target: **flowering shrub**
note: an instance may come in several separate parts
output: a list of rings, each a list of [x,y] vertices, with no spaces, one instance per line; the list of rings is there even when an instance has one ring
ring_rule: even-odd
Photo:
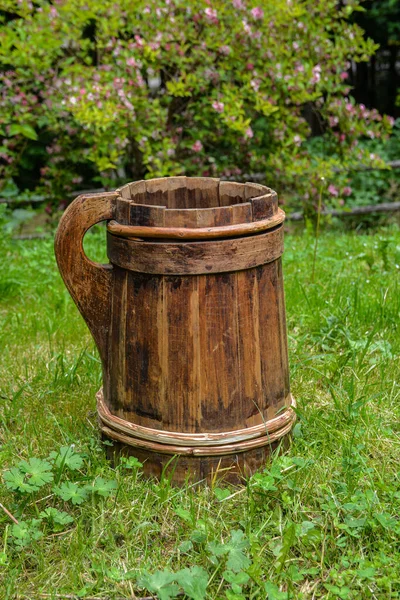
[[[331,184],[331,200],[349,193],[345,176],[334,175],[335,167],[372,160],[358,145],[359,137],[380,138],[390,133],[391,119],[354,103],[346,78],[351,61],[367,60],[377,47],[364,37],[361,29],[347,20],[361,1],[348,0],[340,10],[337,0],[255,0],[190,0],[118,0],[54,0],[53,5],[44,0],[4,0],[0,44],[0,61],[3,66],[0,76],[0,128],[4,138],[0,151],[0,174],[4,181],[13,177],[20,181],[25,169],[40,169],[40,176],[31,176],[55,198],[62,198],[66,191],[92,185],[97,181],[109,186],[120,180],[181,174],[240,178],[245,173],[264,172],[269,183],[280,191],[292,188],[297,197],[312,203],[322,175]],[[313,156],[305,143],[311,132],[309,121],[314,113],[324,134],[324,156]]]

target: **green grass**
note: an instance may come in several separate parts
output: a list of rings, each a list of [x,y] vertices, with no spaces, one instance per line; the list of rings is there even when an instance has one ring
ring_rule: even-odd
[[[159,598],[175,597],[183,588],[191,599],[208,599],[369,598],[399,598],[400,590],[399,504],[400,416],[399,380],[400,232],[394,227],[366,235],[332,232],[323,234],[319,241],[315,280],[312,284],[313,236],[287,236],[284,265],[292,389],[298,403],[298,420],[289,449],[274,458],[242,488],[204,487],[171,488],[167,478],[160,482],[143,480],[139,467],[113,469],[105,458],[105,448],[99,440],[95,411],[95,393],[100,386],[101,372],[98,356],[85,325],[65,289],[56,268],[51,240],[0,241],[0,469],[4,474],[25,459],[46,457],[73,443],[78,457],[75,471],[57,458],[53,469],[55,480],[21,494],[0,483],[0,501],[18,520],[27,523],[25,535],[0,510],[0,598],[72,597],[129,598],[148,596],[160,584]],[[52,488],[76,481],[85,497],[80,505],[64,500]],[[88,246],[93,256],[104,251],[104,233],[89,235]],[[40,514],[50,506],[68,514],[57,525]],[[104,495],[86,486],[103,486],[102,480],[114,482]]]

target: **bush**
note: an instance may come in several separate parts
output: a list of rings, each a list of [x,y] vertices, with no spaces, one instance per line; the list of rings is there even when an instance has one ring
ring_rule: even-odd
[[[321,175],[330,181],[337,166],[381,161],[358,144],[359,137],[382,138],[389,134],[392,120],[353,102],[346,80],[351,61],[366,61],[378,46],[363,37],[362,29],[348,21],[353,11],[360,10],[360,0],[348,0],[340,10],[336,0],[260,0],[256,6],[247,0],[195,0],[135,1],[57,0],[51,5],[45,0],[6,0],[3,11],[0,59],[4,71],[0,75],[0,127],[5,137],[0,153],[3,181],[13,178],[20,188],[27,187],[61,200],[69,190],[101,184],[109,187],[128,179],[182,174],[241,178],[245,173],[264,172],[270,185],[290,193],[310,206],[316,200]],[[311,132],[312,115],[324,137],[324,154],[313,156],[306,142]],[[347,179],[335,176],[341,198]]]

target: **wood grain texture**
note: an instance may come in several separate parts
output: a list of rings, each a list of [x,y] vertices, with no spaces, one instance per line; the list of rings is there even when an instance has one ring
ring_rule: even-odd
[[[102,388],[96,395],[99,416],[102,423],[108,427],[133,438],[139,438],[150,441],[172,445],[195,447],[224,445],[241,441],[245,441],[271,434],[286,427],[294,418],[293,410],[283,411],[274,418],[251,427],[229,431],[204,432],[200,433],[161,430],[139,425],[116,416],[105,402]],[[285,404],[289,407],[295,407],[294,399],[290,396]]]
[[[59,270],[67,288],[87,324],[96,343],[103,363],[103,368],[107,368],[112,282],[112,266],[98,264],[88,259],[83,250],[83,239],[87,230],[97,223],[114,218],[114,205],[118,194],[111,192],[110,193],[83,195],[74,200],[64,213],[60,221],[55,238],[55,254]]]
[[[223,240],[202,241],[182,243],[174,243],[170,241],[165,243],[121,238],[107,233],[107,252],[111,263],[135,272],[170,275],[188,275],[220,273],[251,268],[277,259],[283,252],[283,227],[279,228],[259,235]]]
[[[202,211],[193,209],[181,212],[187,214],[187,219],[191,226],[165,227],[152,227],[140,225],[124,225],[113,220],[108,223],[108,232],[121,237],[130,238],[173,239],[186,240],[215,239],[253,235],[275,227],[284,221],[285,215],[281,209],[271,216],[257,221],[251,221],[252,214],[245,204],[235,207],[228,207],[221,209],[203,209],[208,212],[205,218],[201,215]],[[165,217],[167,222],[171,223],[171,218],[177,216],[181,224],[185,218],[185,214],[174,215],[171,210],[165,210]],[[205,227],[203,226],[204,221],[211,223]],[[246,221],[240,221],[240,214]],[[216,224],[212,225],[213,220]]]
[[[267,445],[241,453],[224,456],[218,456],[196,457],[184,455],[177,456],[171,460],[171,455],[159,453],[134,447],[114,439],[113,447],[107,447],[106,451],[109,458],[116,465],[121,456],[135,456],[143,465],[143,474],[148,477],[160,479],[163,472],[170,477],[174,484],[182,486],[187,483],[194,483],[198,482],[211,485],[221,481],[234,485],[245,484],[247,479],[263,466],[272,452],[276,452],[278,448],[286,449],[290,443],[288,437],[283,437]],[[109,440],[107,435],[103,434],[104,439]]]
[[[56,240],[57,259],[65,282],[89,326],[102,357],[104,397],[97,403],[102,433],[115,442],[114,453],[132,454],[145,461],[145,474],[159,475],[172,455],[180,454],[172,480],[181,484],[186,477],[208,479],[221,469],[234,481],[252,473],[293,425],[294,413],[291,408],[281,256],[283,252],[283,212],[278,208],[276,194],[264,185],[221,182],[217,179],[176,177],[130,183],[114,193],[77,198],[62,218]],[[85,231],[99,220],[109,220],[107,242],[110,265],[96,265],[84,256],[82,242]],[[167,239],[171,232],[177,238]]]
[[[247,199],[245,196],[245,189],[244,185],[239,183],[233,182],[221,181],[219,185],[219,202],[220,206],[228,206],[243,203]]]

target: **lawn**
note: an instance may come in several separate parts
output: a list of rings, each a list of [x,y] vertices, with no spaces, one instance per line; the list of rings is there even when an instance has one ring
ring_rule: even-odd
[[[95,412],[95,393],[100,386],[101,370],[97,353],[85,325],[63,285],[55,264],[51,239],[23,241],[0,240],[0,437],[1,502],[20,524],[0,510],[0,597],[5,600],[16,598],[138,598],[249,599],[285,600],[291,598],[398,598],[400,594],[400,486],[399,383],[400,233],[394,226],[363,234],[330,231],[320,237],[313,283],[313,238],[310,234],[287,235],[284,264],[292,391],[298,402],[298,420],[288,449],[273,457],[264,470],[239,488],[228,487],[216,480],[211,488],[187,486],[179,490],[170,486],[167,475],[161,482],[145,481],[135,460],[113,468],[105,458],[105,448],[99,438]],[[87,245],[92,256],[100,256],[104,247],[104,232],[88,235]]]

